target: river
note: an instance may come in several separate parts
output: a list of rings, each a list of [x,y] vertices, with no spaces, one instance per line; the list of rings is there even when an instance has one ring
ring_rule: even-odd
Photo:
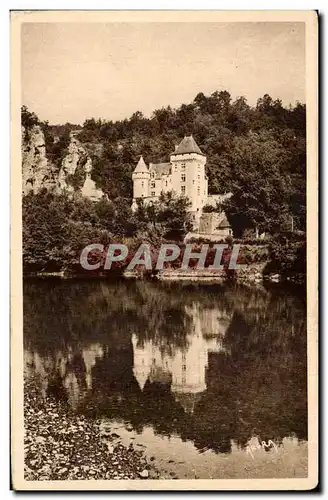
[[[37,379],[40,396],[51,394],[67,403],[71,411],[92,419],[100,419],[104,427],[110,425],[124,445],[131,443],[140,448],[162,473],[162,477],[205,478],[307,477],[307,365],[306,306],[305,295],[294,290],[283,290],[280,286],[262,287],[221,286],[212,284],[164,283],[155,281],[55,280],[26,280],[24,284],[24,377]]]

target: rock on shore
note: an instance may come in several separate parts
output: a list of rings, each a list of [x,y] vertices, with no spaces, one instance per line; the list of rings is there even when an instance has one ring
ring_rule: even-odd
[[[142,452],[134,449],[132,445],[127,448],[120,442],[118,437],[108,427],[105,432],[100,428],[101,421],[88,419],[82,415],[74,414],[64,405],[51,398],[42,398],[33,383],[27,382],[25,386],[24,399],[24,427],[25,431],[24,442],[25,466],[25,480],[50,480],[113,479],[138,479],[157,478],[158,474],[154,467],[148,464]]]

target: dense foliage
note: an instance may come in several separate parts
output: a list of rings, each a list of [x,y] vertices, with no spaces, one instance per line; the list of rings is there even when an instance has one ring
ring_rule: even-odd
[[[80,269],[79,260],[81,252],[85,246],[94,243],[99,243],[105,246],[112,242],[126,242],[131,249],[136,249],[142,242],[147,241],[152,244],[154,248],[158,248],[163,237],[172,237],[180,239],[191,227],[188,209],[188,201],[184,198],[174,197],[172,193],[168,193],[160,197],[159,201],[151,206],[145,207],[141,204],[134,214],[131,209],[131,199],[118,198],[112,201],[102,200],[96,203],[80,196],[70,197],[66,194],[56,195],[44,189],[36,195],[30,193],[23,198],[23,257],[25,270],[29,272],[45,271],[49,272],[54,271]]]
[[[110,197],[132,195],[131,174],[139,157],[142,153],[146,162],[167,161],[170,152],[185,134],[192,134],[207,157],[207,172],[209,179],[209,193],[233,192],[233,196],[226,209],[235,231],[241,235],[245,228],[257,228],[261,231],[274,232],[282,227],[289,229],[293,217],[293,227],[301,230],[305,230],[306,143],[306,107],[299,103],[294,107],[284,108],[280,100],[273,100],[268,94],[259,99],[255,107],[250,107],[242,96],[232,103],[228,92],[214,92],[211,96],[197,95],[193,102],[175,109],[169,107],[156,110],[150,118],[146,118],[139,112],[134,113],[130,119],[114,122],[103,120],[87,119],[78,138],[91,148],[96,144],[102,144],[101,154],[95,155],[94,179]]]
[[[44,193],[26,198],[23,204],[25,262],[33,263],[37,257],[54,262],[75,247],[74,238],[91,239],[100,232],[102,238],[133,238],[154,240],[166,237],[181,237],[191,228],[187,200],[167,194],[151,207],[140,206],[134,216],[130,209],[132,194],[132,173],[141,153],[147,163],[167,161],[170,153],[185,134],[192,134],[207,157],[206,169],[209,180],[209,192],[213,194],[231,192],[232,196],[223,206],[232,225],[235,237],[240,238],[255,231],[273,235],[292,230],[306,231],[306,108],[302,103],[286,108],[279,99],[274,100],[266,94],[252,108],[242,96],[232,102],[230,94],[223,90],[207,96],[200,92],[190,104],[182,104],[177,110],[170,107],[155,110],[148,119],[139,110],[128,119],[118,121],[90,118],[86,119],[83,126],[74,124],[54,125],[41,121],[23,105],[22,120],[26,136],[34,125],[42,126],[45,136],[47,157],[58,170],[66,153],[71,130],[79,130],[78,137],[93,163],[92,178],[110,199],[94,205],[87,200],[70,200]],[[79,188],[81,181],[78,168],[75,178],[67,180]],[[79,166],[83,169],[83,157]]]
[[[132,198],[132,172],[141,154],[147,162],[167,161],[170,153],[185,134],[192,134],[207,157],[207,172],[209,179],[209,192],[213,194],[229,192],[234,193],[226,208],[236,236],[241,236],[244,229],[251,228],[271,232],[290,229],[292,223],[294,229],[305,230],[306,182],[306,106],[300,103],[293,107],[285,108],[279,99],[273,100],[268,94],[259,99],[255,107],[249,106],[243,96],[232,102],[230,95],[226,90],[207,96],[200,92],[190,104],[182,104],[177,110],[170,107],[155,110],[149,119],[137,110],[129,119],[114,122],[109,120],[87,118],[82,127],[68,123],[62,126],[51,126],[47,123],[41,124],[46,132],[47,153],[57,163],[66,147],[69,130],[80,129],[79,138],[92,158],[93,162],[93,178],[101,189],[112,199],[119,197]],[[22,120],[25,127],[38,122],[36,115],[23,108]]]

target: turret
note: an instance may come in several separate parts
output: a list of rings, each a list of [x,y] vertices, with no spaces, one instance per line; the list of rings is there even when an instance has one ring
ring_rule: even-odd
[[[150,174],[147,166],[144,161],[142,156],[141,156],[137,165],[132,175],[133,183],[133,196],[134,200],[140,198],[144,198],[149,196],[149,186]]]

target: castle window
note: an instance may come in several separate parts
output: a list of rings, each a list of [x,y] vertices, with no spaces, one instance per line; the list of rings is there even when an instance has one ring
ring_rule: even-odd
[[[155,181],[152,181],[151,184],[151,188],[155,188]]]
[[[185,163],[182,163],[181,165],[181,169],[184,170],[186,166]]]
[[[168,182],[166,180],[165,184],[166,188],[168,186]]]
[[[198,185],[197,193],[199,196],[200,192],[200,188]]]
[[[198,175],[198,180],[200,180],[200,175]]]
[[[186,177],[185,174],[181,174],[181,182],[185,182],[186,181]]]
[[[155,172],[152,172],[151,175],[152,178],[156,177],[155,176]]]
[[[195,180],[193,180],[193,184],[195,184]]]
[[[181,193],[184,194],[185,194],[185,186],[181,186]]]
[[[152,191],[151,194],[151,196],[155,196],[155,191]]]
[[[178,167],[176,165],[175,167],[175,172],[179,171],[178,170]]]
[[[141,187],[144,187],[144,181],[141,182]]]

